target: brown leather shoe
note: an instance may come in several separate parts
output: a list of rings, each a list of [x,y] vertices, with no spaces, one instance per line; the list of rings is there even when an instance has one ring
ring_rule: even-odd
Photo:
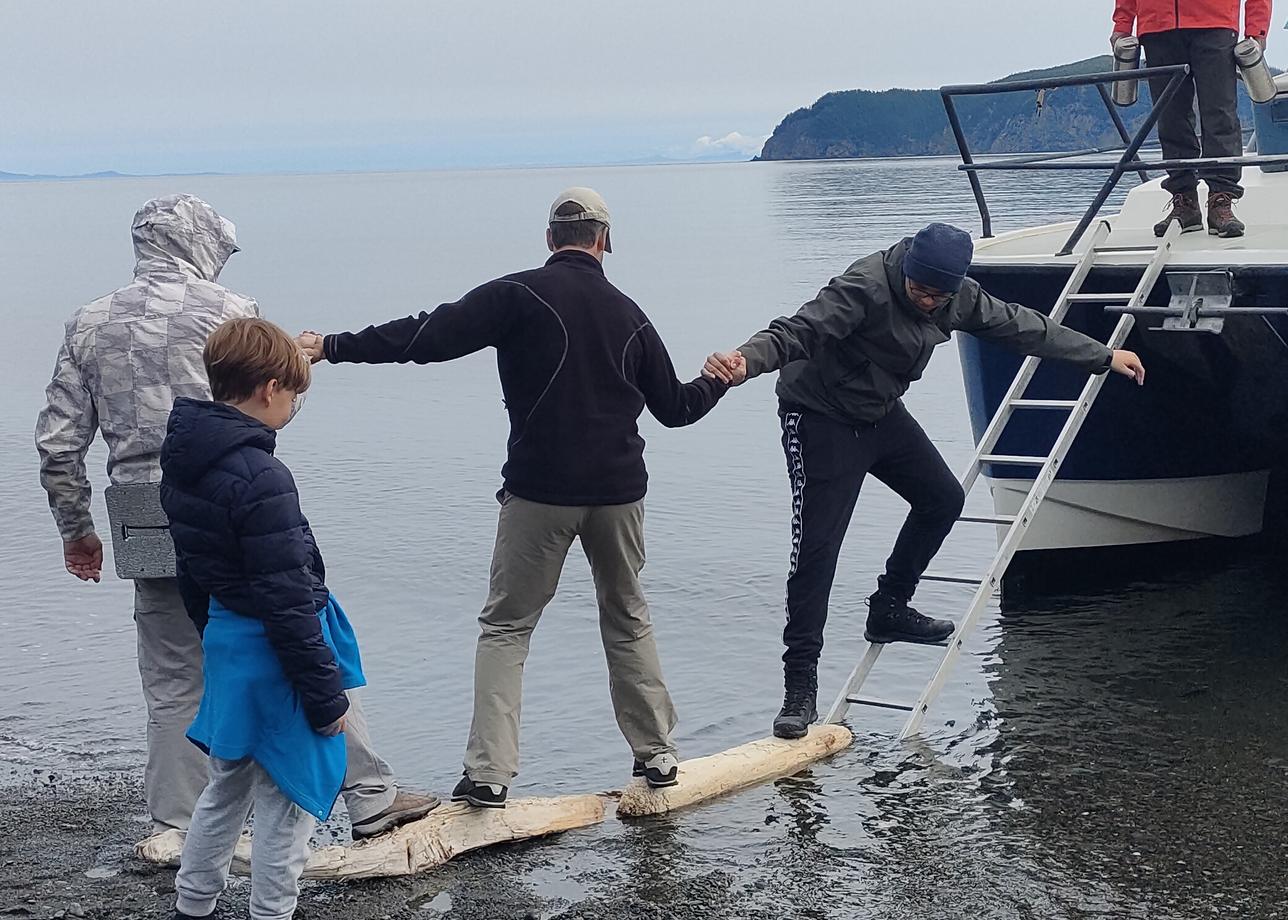
[[[423,817],[440,804],[438,797],[399,790],[391,804],[380,813],[360,823],[355,823],[352,827],[353,840],[364,840],[388,832],[409,822]]]
[[[1208,195],[1208,216],[1207,220],[1209,233],[1224,238],[1240,237],[1244,235],[1245,226],[1235,215],[1233,211],[1234,196],[1225,192],[1219,192]]]
[[[1185,192],[1173,193],[1169,212],[1163,220],[1153,226],[1154,233],[1157,238],[1164,236],[1170,223],[1175,220],[1181,223],[1183,233],[1201,230],[1203,226],[1203,217],[1200,208],[1198,194],[1196,190]]]

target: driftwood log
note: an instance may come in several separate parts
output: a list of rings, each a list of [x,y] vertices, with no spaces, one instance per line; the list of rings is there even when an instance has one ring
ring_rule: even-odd
[[[615,794],[512,800],[505,809],[475,809],[463,804],[444,804],[425,817],[385,835],[349,846],[330,845],[313,851],[304,874],[304,878],[338,880],[409,875],[430,870],[465,852],[500,843],[538,837],[601,823]],[[790,775],[847,747],[854,740],[850,730],[838,725],[813,726],[806,737],[792,742],[769,737],[712,755],[682,762],[679,770],[680,785],[664,789],[650,789],[642,779],[634,780],[619,796],[617,816],[634,817],[666,813],[744,788]],[[135,846],[136,855],[149,862],[177,868],[182,849],[183,833],[172,829],[143,840]],[[251,838],[243,836],[236,849],[232,872],[249,875]]]
[[[683,762],[679,771],[679,785],[661,789],[650,789],[642,779],[635,779],[623,792],[616,809],[619,818],[663,814],[740,789],[797,773],[810,764],[828,757],[852,743],[854,735],[841,725],[815,725],[805,738],[791,741],[774,738],[765,738],[719,753]]]
[[[333,845],[317,849],[311,855],[303,877],[315,879],[354,879],[411,875],[437,867],[464,852],[504,842],[532,838],[602,823],[610,799],[595,794],[550,798],[512,800],[505,809],[476,809],[463,804],[444,804],[424,818],[408,824],[388,834],[348,846]],[[183,844],[183,834],[175,829],[151,836],[135,846],[136,855],[148,862],[177,867]],[[250,838],[243,836],[236,850],[232,871],[240,876],[250,874]]]

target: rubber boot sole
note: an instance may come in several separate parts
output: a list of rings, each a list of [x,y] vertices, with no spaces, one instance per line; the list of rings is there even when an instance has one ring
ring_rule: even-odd
[[[941,635],[926,635],[897,632],[875,633],[865,629],[864,636],[865,640],[874,644],[889,644],[899,642],[934,645],[942,644],[952,636],[955,630],[951,629]]]
[[[405,809],[383,816],[379,822],[369,827],[364,827],[360,830],[356,827],[352,828],[351,834],[354,841],[369,839],[380,836],[406,824],[424,817],[440,806],[441,802],[435,796],[431,802],[412,808]]]
[[[1197,232],[1204,230],[1204,224],[1201,219],[1198,223],[1187,226],[1182,225],[1182,234]],[[1166,227],[1161,232],[1155,227],[1154,232],[1155,238],[1162,238],[1166,232]]]
[[[785,740],[796,740],[806,736],[810,725],[818,721],[818,716],[817,711],[815,711],[802,729],[797,729],[793,726],[788,726],[782,725],[776,721],[773,726],[773,736]]]
[[[499,802],[493,802],[477,799],[468,794],[452,796],[452,802],[464,802],[474,807],[486,809],[504,809],[506,805],[505,801]]]

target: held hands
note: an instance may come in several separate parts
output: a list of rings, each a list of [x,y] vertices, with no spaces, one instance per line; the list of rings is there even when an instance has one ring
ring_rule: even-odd
[[[316,729],[317,733],[326,737],[333,737],[340,734],[345,730],[347,718],[347,713],[331,724],[318,729]]]
[[[1133,378],[1138,385],[1143,385],[1145,378],[1145,368],[1138,355],[1133,352],[1122,349],[1113,351],[1110,367],[1112,371],[1121,375]]]
[[[64,543],[63,551],[65,567],[69,573],[84,581],[100,582],[103,559],[103,545],[100,538],[94,532],[76,540]]]
[[[323,336],[316,332],[309,330],[304,330],[296,339],[296,343],[313,364],[317,364],[324,359],[324,343]]]
[[[735,350],[729,353],[714,353],[708,357],[702,371],[702,376],[708,379],[718,380],[729,386],[738,386],[746,380],[747,374],[746,360],[740,351]]]

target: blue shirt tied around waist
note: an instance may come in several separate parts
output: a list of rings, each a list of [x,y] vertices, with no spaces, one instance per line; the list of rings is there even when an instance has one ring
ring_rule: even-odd
[[[204,636],[204,692],[198,713],[186,736],[210,756],[235,761],[250,757],[264,769],[288,798],[321,821],[327,819],[340,792],[348,764],[344,736],[325,737],[313,730],[297,695],[267,637],[263,621],[234,613],[212,596]],[[333,594],[326,605],[318,612],[324,640],[334,653],[345,690],[366,686],[353,627]]]

